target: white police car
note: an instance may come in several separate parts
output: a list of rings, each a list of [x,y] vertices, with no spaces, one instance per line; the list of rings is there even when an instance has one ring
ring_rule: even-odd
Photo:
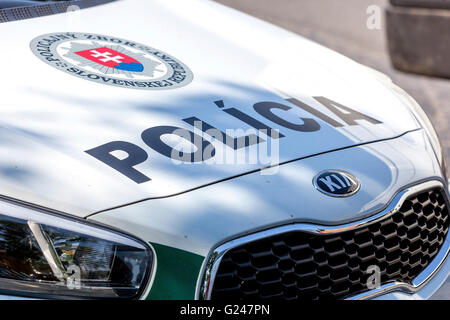
[[[417,103],[385,76],[305,39],[210,1],[83,0],[63,2],[3,1],[0,17],[2,75],[1,79],[0,162],[0,292],[3,298],[35,297],[42,298],[237,299],[300,299],[429,298],[445,281],[450,271],[448,190],[444,156],[434,129]]]

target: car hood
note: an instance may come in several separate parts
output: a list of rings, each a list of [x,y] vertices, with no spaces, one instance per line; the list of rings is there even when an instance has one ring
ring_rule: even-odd
[[[72,15],[62,14],[0,24],[2,73],[0,84],[2,89],[0,127],[0,195],[81,216],[146,199],[166,197],[202,187],[274,165],[353,146],[396,137],[420,127],[408,108],[387,86],[388,79],[338,54],[296,35],[210,1],[150,1],[128,0],[115,2],[82,10]],[[138,42],[162,50],[182,61],[193,73],[193,81],[185,86],[168,90],[140,90],[110,86],[85,80],[60,71],[39,60],[30,49],[30,43],[35,37],[56,32],[86,32],[113,36]],[[249,130],[252,126],[224,111],[231,108],[279,131],[284,137],[277,139],[266,138],[259,146],[269,146],[270,159],[253,161],[217,161],[219,151],[212,160],[188,164],[175,162],[149,147],[141,138],[142,131],[157,126],[171,126],[194,130],[184,119],[194,117],[223,131],[234,129]],[[146,152],[147,159],[133,167],[151,180],[138,183],[91,155],[87,151],[113,141],[123,141],[134,144]],[[319,130],[294,130],[264,117],[255,111],[254,104],[268,102],[286,106],[288,110],[278,109],[273,112],[288,122],[300,125],[308,118],[321,125]],[[343,119],[349,111],[345,107],[365,115],[366,119],[352,121]],[[324,97],[334,102],[335,114],[315,97]],[[242,156],[250,147],[233,151],[232,156]],[[218,151],[220,143],[216,141],[212,143]]]

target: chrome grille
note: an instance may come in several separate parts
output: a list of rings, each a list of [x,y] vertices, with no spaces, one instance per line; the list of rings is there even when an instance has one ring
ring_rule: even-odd
[[[297,231],[287,232],[251,242],[233,248],[225,253],[218,268],[212,288],[211,298],[216,300],[231,299],[247,300],[260,299],[302,300],[336,299],[349,297],[368,290],[366,284],[370,273],[366,273],[370,266],[377,266],[381,273],[381,284],[397,281],[405,283],[409,283],[426,268],[442,246],[449,228],[449,215],[444,192],[441,188],[434,188],[410,196],[405,200],[399,210],[383,219],[356,229],[328,235],[321,235]]]

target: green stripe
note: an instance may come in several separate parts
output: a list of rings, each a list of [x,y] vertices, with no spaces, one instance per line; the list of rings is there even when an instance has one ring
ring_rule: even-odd
[[[157,300],[169,300],[173,299],[180,300],[190,300],[195,298],[195,292],[198,276],[205,257],[190,252],[155,243],[151,243],[156,253],[157,259],[157,268],[155,278],[150,292],[146,299]]]

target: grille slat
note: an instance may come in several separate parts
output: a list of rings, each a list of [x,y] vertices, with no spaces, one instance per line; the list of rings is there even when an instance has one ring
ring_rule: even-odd
[[[319,235],[296,231],[279,234],[242,245],[228,251],[224,256],[218,269],[211,296],[215,300],[229,299],[250,300],[258,299],[287,300],[313,300],[345,298],[368,290],[366,283],[371,273],[366,272],[371,265],[379,267],[381,274],[381,284],[396,281],[409,283],[424,270],[439,251],[446,237],[449,227],[449,214],[443,190],[435,188],[409,197],[404,202],[398,212],[384,219],[358,229],[330,235]]]

